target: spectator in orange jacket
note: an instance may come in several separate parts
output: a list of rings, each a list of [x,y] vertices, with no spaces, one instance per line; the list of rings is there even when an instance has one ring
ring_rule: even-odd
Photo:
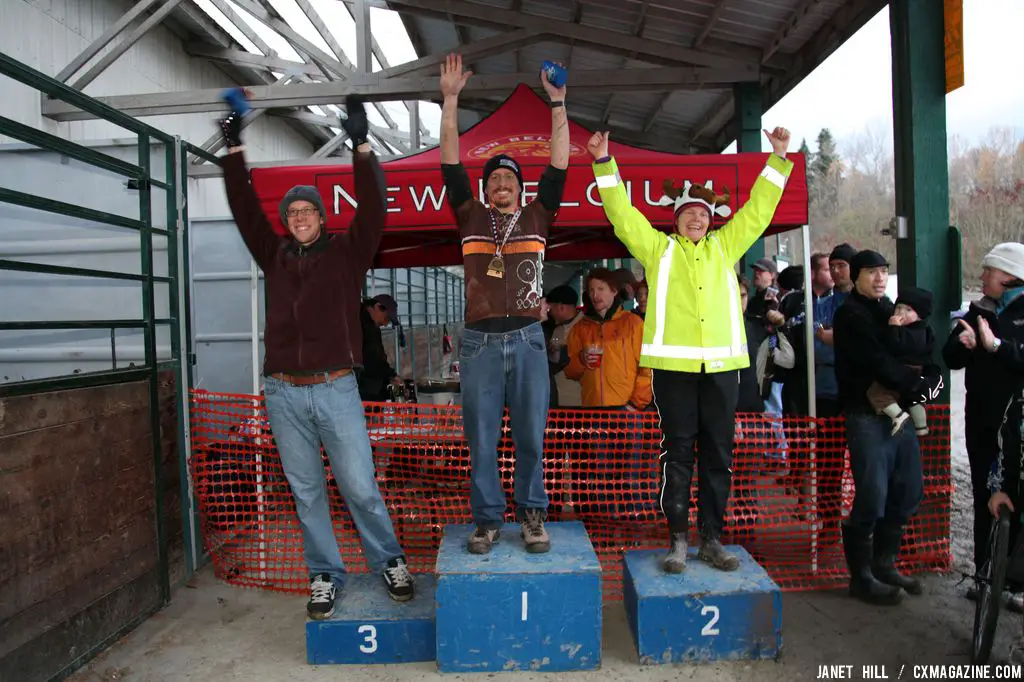
[[[640,367],[639,362],[643,336],[643,321],[640,317],[622,309],[617,278],[614,273],[603,267],[590,272],[585,282],[591,303],[584,318],[574,326],[568,337],[569,364],[564,369],[565,377],[581,382],[583,407],[623,407],[630,411],[642,411],[650,404],[652,397],[650,369]]]

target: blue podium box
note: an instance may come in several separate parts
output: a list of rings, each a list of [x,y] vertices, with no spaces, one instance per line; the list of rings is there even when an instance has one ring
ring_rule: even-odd
[[[335,603],[335,612],[330,619],[306,621],[307,662],[314,665],[333,664],[376,664],[430,661],[435,659],[434,595],[436,582],[433,575],[414,574],[416,592],[414,598],[407,602],[396,602],[389,597],[382,579],[378,574],[349,575],[345,588]]]
[[[697,559],[696,549],[689,550],[686,570],[680,574],[667,574],[662,569],[662,561],[668,550],[628,551],[624,558],[624,597],[629,623],[642,665],[725,660],[775,659],[780,655],[782,647],[781,593],[778,586],[741,546],[727,546],[740,560],[740,568],[732,572],[720,571]]]
[[[489,554],[481,555],[470,554],[465,545],[474,528],[470,525],[446,525],[436,564],[437,584],[436,595],[437,661],[440,672],[499,671],[569,671],[597,669],[601,662],[602,598],[601,567],[583,524],[578,522],[545,524],[552,543],[549,553],[531,554],[526,551],[518,524],[506,524]]]

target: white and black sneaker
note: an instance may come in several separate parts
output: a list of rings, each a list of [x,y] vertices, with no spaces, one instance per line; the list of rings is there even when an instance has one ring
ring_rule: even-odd
[[[389,561],[382,574],[390,597],[396,601],[404,602],[412,599],[414,595],[414,584],[412,576],[408,571],[406,562],[403,557],[397,557]]]
[[[311,619],[320,620],[328,618],[333,615],[336,595],[336,588],[329,574],[323,573],[313,577],[310,584],[311,596],[307,606],[307,614]]]

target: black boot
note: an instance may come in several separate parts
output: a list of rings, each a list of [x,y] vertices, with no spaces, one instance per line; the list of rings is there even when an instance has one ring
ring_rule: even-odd
[[[705,538],[702,541],[698,554],[698,558],[719,570],[726,571],[736,571],[739,567],[739,558],[727,552],[721,543],[717,538]]]
[[[682,573],[685,569],[688,546],[685,532],[670,534],[670,550],[663,563],[663,570],[667,573]]]
[[[895,566],[904,532],[904,528],[879,522],[876,526],[874,533],[872,572],[875,578],[882,583],[900,588],[912,595],[920,595],[923,591],[920,581],[900,574]]]
[[[879,582],[872,573],[871,568],[873,548],[871,534],[849,525],[843,524],[842,528],[844,549],[851,577],[849,588],[850,595],[867,603],[879,605],[897,605],[901,599],[901,593],[899,588]]]

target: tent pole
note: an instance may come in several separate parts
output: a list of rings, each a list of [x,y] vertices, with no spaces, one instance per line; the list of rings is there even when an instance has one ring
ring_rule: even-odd
[[[812,573],[817,573],[819,565],[818,558],[819,507],[816,460],[817,439],[816,386],[814,351],[815,330],[813,313],[814,295],[811,265],[810,235],[809,224],[801,227],[804,275],[804,302],[805,322],[804,326],[806,355],[808,415],[810,418],[808,428],[810,436],[807,441],[809,450],[810,476],[811,564]]]

